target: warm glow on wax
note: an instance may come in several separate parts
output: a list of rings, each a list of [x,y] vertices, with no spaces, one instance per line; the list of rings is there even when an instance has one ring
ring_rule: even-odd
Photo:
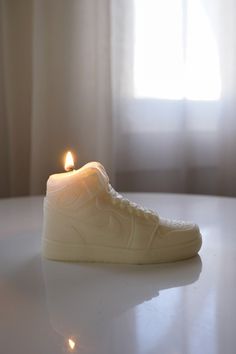
[[[65,163],[64,167],[66,172],[67,171],[68,173],[68,171],[72,171],[74,168],[74,162],[72,154],[69,150],[66,155]]]

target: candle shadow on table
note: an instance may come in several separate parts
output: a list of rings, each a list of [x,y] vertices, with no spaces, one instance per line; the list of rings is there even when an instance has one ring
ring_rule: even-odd
[[[65,337],[67,341],[71,338],[79,338],[80,344],[84,342],[94,342],[91,338],[98,335],[100,330],[105,333],[117,318],[139,305],[159,296],[159,291],[172,288],[186,286],[197,281],[202,269],[201,257],[197,256],[191,259],[179,262],[166,264],[140,266],[130,265],[124,265],[73,263],[56,262],[47,260],[42,260],[43,264],[43,271],[46,289],[48,310],[52,326],[58,332]]]

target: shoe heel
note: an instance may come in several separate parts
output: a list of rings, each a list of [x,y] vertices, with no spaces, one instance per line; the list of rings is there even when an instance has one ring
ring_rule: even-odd
[[[65,259],[64,253],[66,244],[70,243],[70,245],[83,243],[76,229],[72,228],[72,223],[69,216],[57,211],[52,207],[45,201],[44,204],[44,220],[42,238],[42,253],[45,258],[54,259]]]

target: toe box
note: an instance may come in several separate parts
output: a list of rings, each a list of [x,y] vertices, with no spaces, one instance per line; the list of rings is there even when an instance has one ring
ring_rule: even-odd
[[[153,241],[152,248],[154,249],[158,249],[163,258],[163,261],[170,261],[179,260],[192,257],[197,254],[201,247],[202,243],[202,239],[200,231],[198,225],[192,223],[180,221],[175,221],[161,218],[158,230]]]

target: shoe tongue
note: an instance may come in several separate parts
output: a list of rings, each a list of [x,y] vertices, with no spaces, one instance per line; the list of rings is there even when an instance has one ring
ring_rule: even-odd
[[[107,186],[109,183],[109,178],[104,167],[101,163],[97,162],[89,162],[91,163],[87,163],[84,167],[85,169],[89,169],[94,171],[98,176],[101,183],[105,186]]]

